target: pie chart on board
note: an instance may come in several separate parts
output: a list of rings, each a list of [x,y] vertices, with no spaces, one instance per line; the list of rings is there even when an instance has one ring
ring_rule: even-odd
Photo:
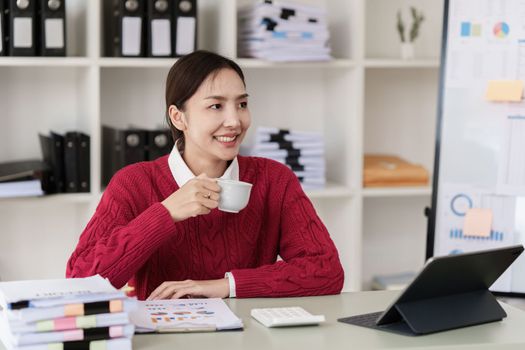
[[[505,38],[508,36],[510,29],[508,24],[504,22],[498,22],[494,27],[493,31],[495,36],[499,38]]]

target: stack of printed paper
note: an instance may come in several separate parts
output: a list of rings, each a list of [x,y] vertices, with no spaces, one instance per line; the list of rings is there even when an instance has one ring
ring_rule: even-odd
[[[244,57],[252,57],[275,61],[318,61],[331,59],[330,50],[328,43],[330,37],[326,18],[326,11],[323,7],[271,0],[260,0],[251,5],[240,8],[238,16],[238,55]]]
[[[2,310],[0,317],[0,337],[6,349],[35,350],[65,350],[70,349],[81,350],[85,349],[124,350],[131,349],[131,339],[134,333],[134,326],[130,323],[129,314],[136,306],[136,300],[126,297],[125,293],[117,290],[105,279],[98,275],[89,278],[0,282],[0,303]]]
[[[295,174],[299,179],[304,189],[314,189],[323,188],[326,183],[325,173],[324,144],[324,139],[321,133],[304,131],[290,130],[268,127],[259,127],[256,129],[255,142],[252,148],[244,150],[244,153],[248,155],[269,158],[287,165]]]

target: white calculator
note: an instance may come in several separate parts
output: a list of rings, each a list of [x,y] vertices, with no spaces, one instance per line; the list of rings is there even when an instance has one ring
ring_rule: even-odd
[[[278,307],[276,308],[257,308],[251,310],[251,316],[262,324],[267,327],[280,327],[291,326],[314,325],[325,322],[325,315],[312,315],[301,307]]]

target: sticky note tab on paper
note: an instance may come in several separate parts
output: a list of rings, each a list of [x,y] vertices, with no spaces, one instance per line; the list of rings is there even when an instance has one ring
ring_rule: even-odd
[[[464,236],[468,236],[489,237],[491,232],[493,218],[493,214],[492,209],[484,208],[473,208],[468,210],[465,216],[463,231]]]
[[[523,82],[519,80],[494,80],[488,82],[488,85],[486,93],[486,100],[494,102],[519,102],[522,100],[523,90]]]

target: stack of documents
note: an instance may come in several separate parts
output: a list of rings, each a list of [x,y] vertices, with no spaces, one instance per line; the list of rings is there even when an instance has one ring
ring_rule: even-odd
[[[25,197],[40,196],[44,195],[44,191],[42,189],[41,180],[24,180],[22,181],[0,182],[0,198],[21,197]]]
[[[44,190],[46,189],[49,182],[49,170],[46,164],[40,160],[25,160],[23,161],[17,161],[0,163],[0,198],[13,197],[40,196],[45,194]]]
[[[0,317],[0,337],[6,349],[34,350],[65,349],[69,348],[84,349],[126,350],[131,348],[131,339],[134,333],[134,326],[130,322],[129,314],[136,306],[136,300],[127,298],[124,292],[116,290],[108,281],[97,275],[89,278],[0,282],[0,303],[2,310]]]
[[[256,131],[255,142],[252,148],[248,149],[245,153],[252,156],[270,158],[286,165],[293,171],[299,179],[304,189],[316,189],[323,188],[326,183],[325,171],[326,169],[324,155],[324,140],[322,134],[317,132],[298,131],[274,128],[270,127],[258,127]]]
[[[248,6],[240,8],[238,15],[238,54],[242,57],[252,57],[275,61],[318,61],[331,59],[330,50],[328,45],[329,35],[326,17],[326,11],[323,7],[271,0],[260,0]]]

